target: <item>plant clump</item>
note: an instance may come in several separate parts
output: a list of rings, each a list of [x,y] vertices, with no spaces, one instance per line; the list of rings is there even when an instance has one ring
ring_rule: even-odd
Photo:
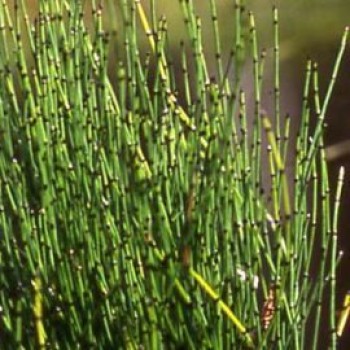
[[[326,311],[325,323],[331,331],[330,348],[336,349],[335,275],[340,256],[337,246],[337,221],[344,170],[340,169],[337,194],[331,197],[323,144],[324,119],[348,35],[345,31],[328,90],[323,100],[319,95],[317,65],[307,61],[300,129],[295,144],[290,144],[290,118],[281,116],[279,105],[279,64],[278,11],[273,8],[275,105],[273,116],[267,115],[261,105],[264,71],[264,52],[259,49],[253,13],[247,13],[239,0],[232,9],[235,37],[227,62],[223,59],[215,0],[210,1],[215,47],[216,72],[208,72],[201,34],[201,25],[191,1],[180,1],[189,39],[181,45],[181,78],[176,75],[170,61],[166,18],[146,13],[142,1],[120,0],[118,9],[122,17],[123,53],[113,65],[114,75],[108,70],[111,36],[103,27],[104,7],[92,1],[92,32],[87,30],[82,1],[39,1],[39,12],[34,23],[28,17],[24,1],[15,1],[13,10],[5,0],[0,3],[0,223],[0,335],[2,348],[49,349],[93,348],[110,349],[237,349],[242,348],[317,349],[321,338],[320,328]],[[253,60],[254,115],[248,115],[245,94],[239,81],[243,57]],[[294,153],[294,182],[287,178],[285,164],[291,149]],[[139,49],[139,28],[149,41],[150,52],[145,56]],[[316,129],[310,128],[310,117],[317,116]],[[268,185],[262,182],[262,173],[269,173]],[[151,13],[155,14],[155,2],[151,1]]]

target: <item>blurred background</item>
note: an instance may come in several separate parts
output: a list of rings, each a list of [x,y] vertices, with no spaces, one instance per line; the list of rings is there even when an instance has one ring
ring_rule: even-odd
[[[260,49],[265,48],[267,53],[263,99],[262,104],[267,111],[272,110],[272,81],[273,77],[272,48],[273,39],[272,8],[275,4],[279,8],[280,26],[281,80],[281,114],[289,113],[297,126],[300,113],[301,99],[306,59],[310,58],[318,62],[320,74],[321,99],[324,95],[325,89],[328,85],[344,28],[350,24],[350,0],[247,0],[245,6],[248,11],[253,11],[256,21]],[[338,272],[338,301],[340,307],[343,296],[350,288],[350,149],[350,48],[348,44],[326,118],[327,126],[325,137],[332,190],[334,196],[337,174],[341,165],[345,165],[346,177],[340,214],[339,239],[339,247],[345,254]],[[187,38],[179,2],[172,0],[157,0],[158,15],[165,15],[168,21],[170,49],[175,63],[179,56],[180,40]],[[234,37],[234,0],[216,0],[223,50],[224,63],[227,59]],[[193,0],[196,11],[202,20],[204,48],[207,54],[209,71],[215,71],[212,25],[210,17],[210,0]],[[121,20],[119,2],[104,0],[105,8],[111,17],[106,16],[106,27],[115,33],[116,42],[121,39],[119,24]],[[248,59],[244,69],[243,85],[248,95],[252,89],[250,81],[251,63]],[[339,349],[350,349],[350,325],[349,323],[340,342]],[[28,8],[32,17],[37,12],[37,0],[28,0]],[[87,11],[87,22],[91,17],[91,1],[84,1]],[[142,50],[149,50],[144,35],[140,34]],[[121,47],[113,42],[113,53],[119,56]],[[142,0],[147,9],[151,0]],[[15,0],[7,0],[9,5]],[[112,57],[111,69],[114,69]]]

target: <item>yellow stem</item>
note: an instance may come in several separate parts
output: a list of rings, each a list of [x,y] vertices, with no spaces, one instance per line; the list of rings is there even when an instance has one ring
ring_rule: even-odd
[[[42,293],[41,288],[42,290],[42,285],[41,280],[39,276],[36,276],[33,282],[34,292],[34,301],[33,310],[35,322],[35,326],[37,338],[38,345],[40,349],[45,349],[45,340],[46,336],[44,327],[43,322],[43,316]]]
[[[203,278],[203,277],[191,268],[189,270],[190,274],[202,288],[214,301],[218,303],[219,307],[227,316],[232,322],[238,330],[245,338],[247,342],[247,346],[250,348],[254,348],[253,341],[247,330],[240,320],[237,318],[229,307],[225,302],[221,300],[219,296],[214,290]]]

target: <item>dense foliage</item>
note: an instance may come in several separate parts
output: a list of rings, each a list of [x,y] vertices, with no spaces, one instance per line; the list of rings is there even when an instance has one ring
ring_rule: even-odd
[[[278,12],[273,9],[274,53],[274,114],[270,116],[262,109],[260,97],[264,79],[264,52],[259,50],[253,13],[247,13],[238,0],[232,11],[234,38],[228,59],[223,59],[215,0],[210,1],[216,62],[216,72],[208,72],[207,59],[203,51],[201,24],[190,1],[179,1],[189,36],[180,47],[181,73],[176,75],[167,48],[167,20],[157,16],[153,0],[150,13],[146,12],[141,1],[121,0],[117,9],[122,19],[123,51],[113,63],[108,61],[111,36],[103,27],[104,8],[92,1],[92,31],[86,30],[82,1],[40,0],[40,9],[34,22],[26,15],[25,2],[0,2],[0,226],[0,348],[107,349],[234,349],[243,348],[290,349],[319,348],[321,319],[332,331],[329,340],[330,348],[336,348],[335,271],[340,256],[337,249],[337,217],[344,170],[340,171],[336,196],[330,194],[323,145],[324,119],[347,37],[345,32],[326,96],[322,100],[318,93],[317,64],[307,61],[301,120],[297,140],[289,143],[290,119],[280,114]],[[253,61],[254,112],[246,106],[246,95],[240,83],[240,73],[244,59]],[[139,51],[139,30],[151,45],[148,55]],[[285,163],[293,155],[293,178],[288,179]],[[315,129],[308,126],[311,116],[318,117]]]

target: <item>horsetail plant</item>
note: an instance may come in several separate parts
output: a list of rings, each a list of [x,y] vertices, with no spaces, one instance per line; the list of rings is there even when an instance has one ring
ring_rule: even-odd
[[[282,116],[280,106],[279,27],[277,9],[273,8],[274,48],[274,106],[272,115],[266,113],[261,99],[264,80],[265,51],[259,48],[253,13],[246,13],[243,1],[236,0],[232,12],[234,37],[228,59],[224,58],[215,0],[210,1],[216,71],[210,71],[202,37],[202,25],[192,1],[179,1],[189,37],[181,43],[180,62],[172,66],[166,17],[158,17],[155,0],[151,1],[149,13],[141,0],[120,0],[111,20],[120,18],[117,61],[110,62],[109,54],[115,44],[104,25],[106,1],[91,1],[92,25],[87,25],[83,0],[38,0],[38,12],[34,19],[28,14],[26,0],[4,1],[0,3],[0,129],[2,139],[0,157],[0,349],[50,349],[95,348],[110,349],[291,349],[318,348],[321,327],[330,329],[329,348],[334,349],[344,327],[344,313],[338,325],[336,318],[336,268],[341,256],[337,246],[337,222],[344,172],[341,167],[335,199],[330,193],[323,141],[325,116],[348,37],[348,28],[344,33],[328,89],[323,101],[318,91],[318,76],[316,62],[307,63],[299,132],[295,141],[291,136],[291,118]],[[253,59],[254,112],[252,116],[240,77],[244,62]],[[288,178],[286,162],[292,150],[294,179]],[[140,41],[146,37],[150,52],[142,52]],[[309,126],[312,116],[318,117],[315,131]],[[178,64],[183,74],[174,74]]]

